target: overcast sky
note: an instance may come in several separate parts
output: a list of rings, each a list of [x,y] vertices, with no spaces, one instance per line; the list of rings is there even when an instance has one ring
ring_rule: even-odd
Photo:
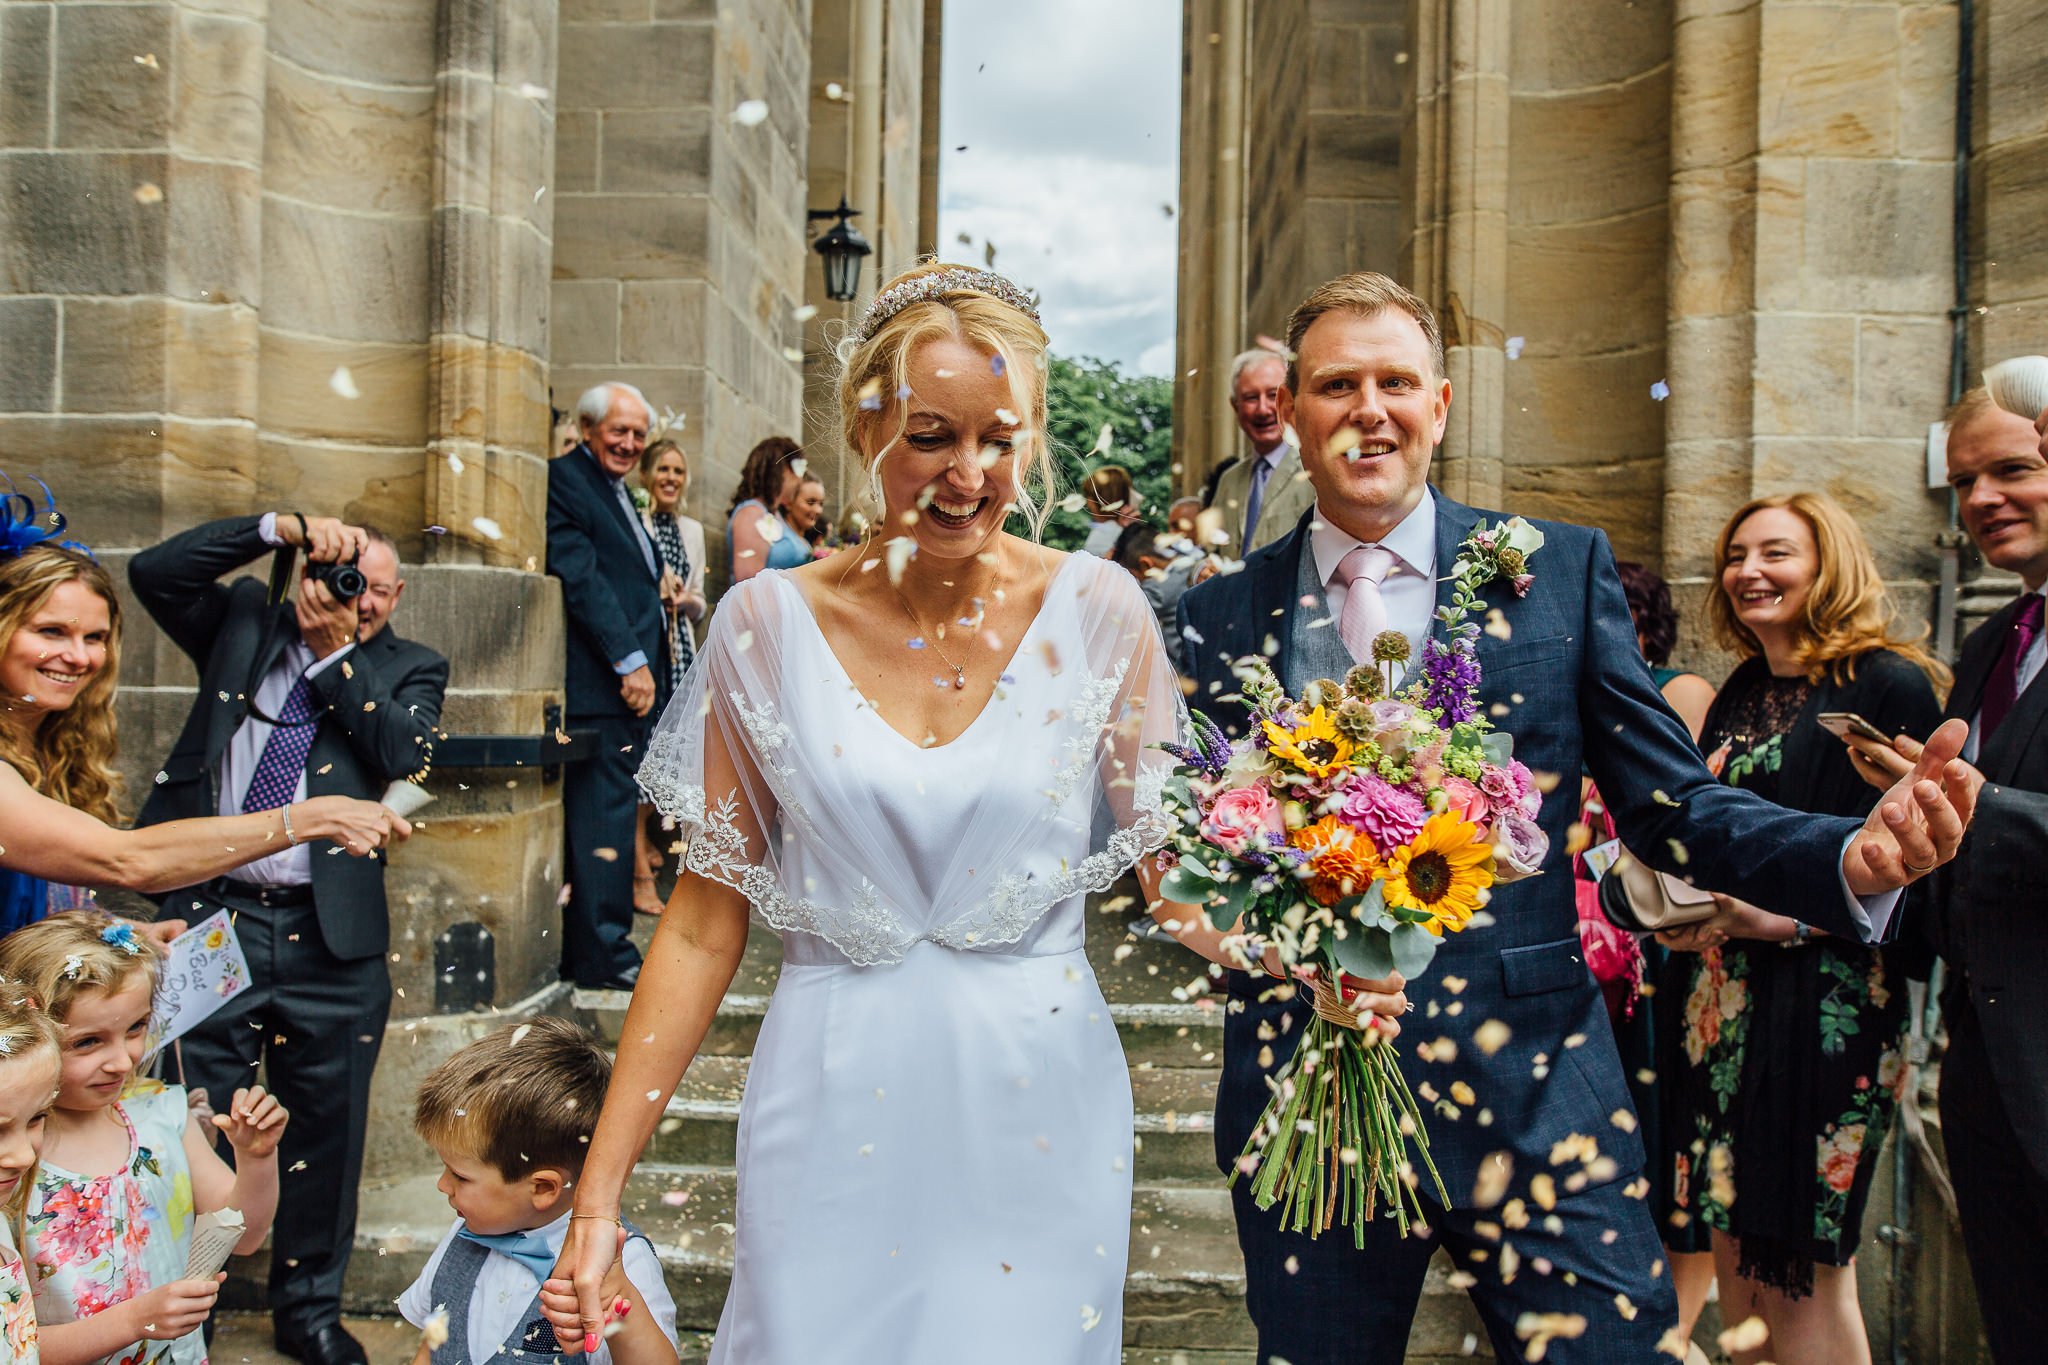
[[[1181,17],[1173,0],[1033,0],[1028,5],[984,0],[945,0],[943,44],[939,244],[941,255],[981,264],[984,244],[996,246],[995,268],[1041,295],[1044,320],[1057,354],[1117,360],[1129,371],[1167,375],[1173,366]]]

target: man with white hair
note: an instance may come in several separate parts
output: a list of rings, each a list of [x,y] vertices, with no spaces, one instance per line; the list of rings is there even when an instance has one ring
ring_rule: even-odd
[[[1279,407],[1286,384],[1286,362],[1282,356],[1262,348],[1239,354],[1232,363],[1231,406],[1250,449],[1223,470],[1210,506],[1221,513],[1220,530],[1226,541],[1201,547],[1235,559],[1288,534],[1314,503],[1315,495],[1302,470],[1299,454],[1286,441],[1287,428]]]
[[[637,466],[647,439],[651,408],[638,389],[613,381],[586,390],[575,409],[582,442],[548,466],[547,572],[560,580],[568,629],[565,687],[568,726],[596,735],[591,756],[568,766],[563,790],[567,848],[562,974],[584,988],[630,989],[638,977],[640,955],[630,940],[637,795],[634,778],[659,697],[651,661],[658,657],[663,630],[659,558],[634,508],[624,477]]]

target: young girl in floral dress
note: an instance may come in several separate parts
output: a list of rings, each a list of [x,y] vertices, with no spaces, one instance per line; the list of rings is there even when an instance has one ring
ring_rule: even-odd
[[[255,1251],[268,1231],[278,1199],[277,1144],[288,1116],[260,1086],[238,1091],[213,1124],[234,1146],[237,1166],[231,1170],[215,1152],[211,1133],[189,1111],[185,1089],[137,1079],[156,986],[160,950],[121,921],[75,912],[54,915],[0,940],[0,973],[20,981],[47,1006],[61,1033],[61,1072],[40,1168],[28,1200],[24,1250],[34,1278],[34,1299],[44,1365],[80,1365],[104,1359],[123,1365],[204,1365],[207,1353],[200,1328],[213,1307],[219,1279],[184,1279],[196,1214],[234,1207],[245,1219],[238,1255]]]
[[[57,1029],[18,982],[0,980],[0,1361],[10,1365],[36,1365],[39,1358],[32,1283],[19,1250],[21,1225],[58,1084],[59,1052]]]

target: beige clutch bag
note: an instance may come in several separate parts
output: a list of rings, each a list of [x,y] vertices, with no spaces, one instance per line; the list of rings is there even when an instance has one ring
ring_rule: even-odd
[[[1649,933],[1678,928],[1710,919],[1716,911],[1713,893],[1674,876],[1651,869],[1624,851],[1607,876],[1619,879],[1623,897],[1606,899],[1603,903],[1610,911],[1624,911],[1635,923],[1620,926],[1639,932]]]

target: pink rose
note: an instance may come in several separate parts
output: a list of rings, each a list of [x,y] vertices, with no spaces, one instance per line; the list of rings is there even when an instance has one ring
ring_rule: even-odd
[[[1250,842],[1264,846],[1266,835],[1284,833],[1279,803],[1263,788],[1243,787],[1226,791],[1216,798],[1202,824],[1202,834],[1206,840],[1234,856],[1241,856]]]
[[[1507,769],[1520,796],[1520,813],[1527,819],[1534,820],[1538,818],[1544,795],[1537,785],[1533,772],[1519,760],[1511,760]]]
[[[1485,793],[1471,782],[1456,776],[1447,776],[1442,780],[1441,788],[1446,797],[1445,811],[1457,815],[1459,819],[1473,824],[1484,825],[1489,819],[1489,804]]]

